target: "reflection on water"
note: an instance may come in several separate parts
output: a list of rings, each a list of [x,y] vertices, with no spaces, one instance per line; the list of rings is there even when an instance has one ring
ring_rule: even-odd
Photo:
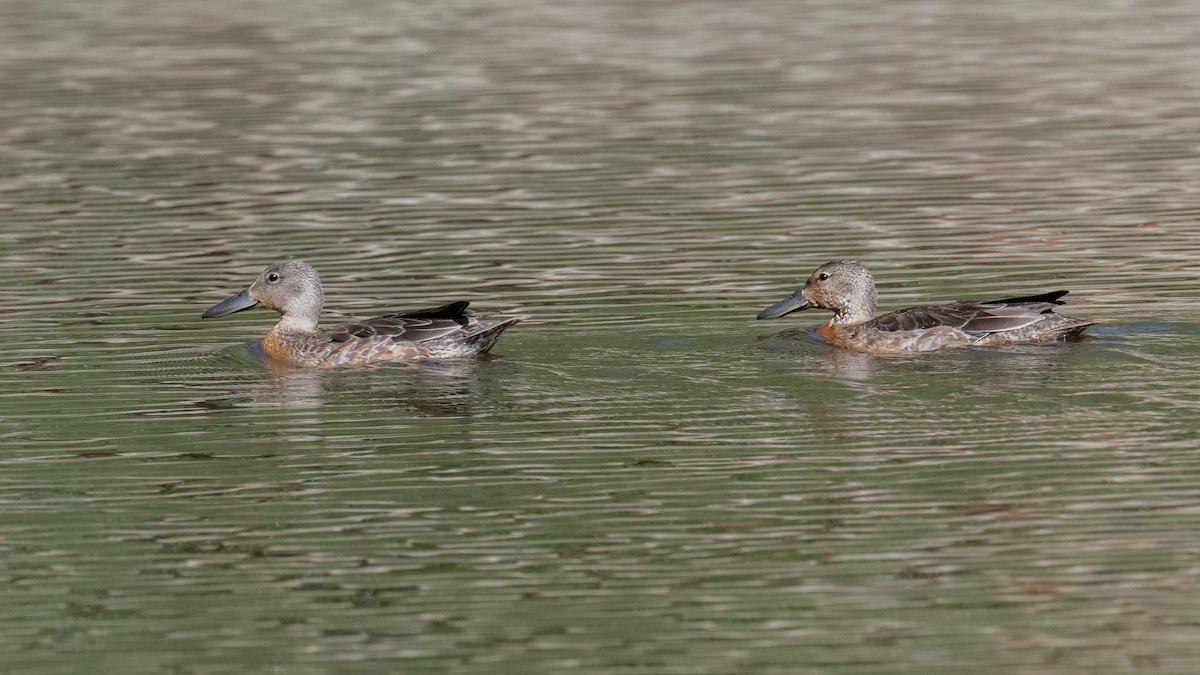
[[[759,338],[762,348],[772,355],[776,355],[785,366],[796,365],[804,368],[808,373],[828,378],[852,380],[868,380],[877,374],[881,359],[872,355],[831,346],[810,329],[790,329],[771,335],[766,335]]]
[[[791,329],[758,337],[761,348],[767,353],[778,358],[785,367],[802,367],[808,374],[828,379],[869,381],[882,373],[903,373],[922,378],[935,375],[957,376],[977,369],[982,364],[988,367],[989,386],[1001,386],[1010,377],[1046,369],[1059,359],[1070,358],[1070,344],[1093,341],[1097,336],[1086,334],[1055,342],[1001,347],[956,349],[937,352],[878,356],[831,346],[812,329]],[[1120,333],[1109,331],[1114,336]]]
[[[1193,374],[1200,368],[1194,83],[1200,78],[1199,8],[1189,3],[740,3],[617,3],[185,3],[9,3],[0,30],[5,96],[0,108],[0,305],[0,442],[1,661],[6,672],[547,672],[746,673],[939,671],[1194,672],[1196,441],[1200,428]],[[487,360],[314,371],[277,365],[255,353],[261,317],[200,326],[199,312],[271,261],[296,256],[320,267],[333,320],[462,298],[485,310],[532,314]],[[948,298],[1012,296],[1068,287],[1073,314],[1107,321],[1085,342],[882,358],[829,348],[810,331],[823,317],[800,317],[783,333],[753,315],[820,262],[857,257],[875,272],[885,310]]]
[[[459,416],[467,414],[473,396],[480,394],[481,376],[497,366],[494,356],[486,355],[480,358],[423,361],[340,368],[306,368],[268,358],[257,340],[216,352],[206,366],[212,370],[201,379],[189,382],[172,382],[168,384],[212,390],[215,382],[225,382],[225,368],[233,368],[240,374],[254,377],[237,390],[218,392],[217,400],[233,398],[234,404],[275,410],[317,408],[327,404],[345,405],[356,401],[382,403],[408,409],[410,414],[436,416]],[[216,409],[221,407],[215,400],[207,406]]]

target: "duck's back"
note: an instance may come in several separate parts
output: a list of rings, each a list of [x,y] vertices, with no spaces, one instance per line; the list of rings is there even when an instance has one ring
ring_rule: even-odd
[[[278,335],[289,360],[310,365],[364,364],[430,358],[452,358],[473,356],[487,352],[505,329],[526,317],[516,316],[487,321],[468,308],[469,302],[461,301],[434,308],[388,314],[368,319],[343,323],[309,334]]]
[[[992,301],[961,301],[921,305],[878,316],[868,322],[875,329],[885,331],[902,331],[923,330],[943,326],[978,335],[1017,330],[1061,316],[1054,312],[1055,307],[1064,304],[1058,299],[1066,295],[1068,291],[1059,291],[1041,295]]]
[[[962,301],[921,305],[882,315],[854,327],[847,340],[868,351],[891,352],[923,351],[953,346],[1015,344],[1046,341],[1077,335],[1096,322],[1082,321],[1056,313],[1054,308],[1065,303],[1059,301],[1068,291],[1057,291],[1040,295],[991,301]]]
[[[357,340],[388,339],[398,342],[422,343],[459,333],[479,323],[479,315],[466,307],[470,304],[464,300],[435,308],[387,314],[368,319],[343,323],[325,330],[332,342],[345,342]]]

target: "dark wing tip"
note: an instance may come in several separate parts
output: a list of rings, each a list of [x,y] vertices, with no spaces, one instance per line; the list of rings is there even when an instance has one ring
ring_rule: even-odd
[[[1066,304],[1059,299],[1070,293],[1067,289],[1037,295],[1020,297],[1008,298],[1000,300],[990,301],[985,304],[1008,304],[1041,303]]]
[[[439,307],[417,310],[409,312],[404,312],[399,315],[405,318],[431,319],[432,320],[442,319],[455,320],[462,318],[469,305],[469,301],[456,301]]]

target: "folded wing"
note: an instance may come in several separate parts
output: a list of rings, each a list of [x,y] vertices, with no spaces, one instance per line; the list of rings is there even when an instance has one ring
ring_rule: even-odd
[[[478,322],[476,313],[467,309],[469,302],[459,301],[439,307],[384,315],[369,319],[341,324],[332,327],[327,331],[332,342],[344,342],[354,338],[387,338],[399,342],[422,342],[447,336],[462,331]]]
[[[965,332],[979,335],[1017,330],[1045,320],[1049,314],[1054,316],[1054,307],[1063,304],[1060,300],[1068,291],[1058,291],[1040,295],[993,301],[968,301],[923,305],[879,316],[869,323],[879,330],[892,331],[923,330],[943,326],[959,329]]]

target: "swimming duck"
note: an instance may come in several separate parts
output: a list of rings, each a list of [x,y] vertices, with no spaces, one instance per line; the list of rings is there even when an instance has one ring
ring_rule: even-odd
[[[1076,337],[1097,322],[1076,319],[1059,314],[1054,311],[1068,291],[1057,291],[1038,295],[990,301],[961,301],[921,305],[875,317],[877,294],[873,277],[867,268],[855,261],[839,260],[823,264],[808,278],[804,286],[788,297],[762,310],[757,319],[774,319],[798,311],[817,308],[834,311],[834,317],[815,331],[834,345],[859,351],[880,354],[921,352],[950,347],[987,346],[1035,343]]]
[[[385,362],[471,357],[487,352],[506,328],[528,317],[514,316],[489,320],[468,309],[469,302],[460,301],[429,309],[389,314],[363,320],[344,323],[323,329],[318,328],[318,320],[323,307],[323,291],[317,271],[307,263],[296,259],[270,264],[249,287],[206,310],[201,318],[215,318],[257,307],[273,309],[282,316],[262,341],[263,350],[272,358],[304,366],[358,365]]]

